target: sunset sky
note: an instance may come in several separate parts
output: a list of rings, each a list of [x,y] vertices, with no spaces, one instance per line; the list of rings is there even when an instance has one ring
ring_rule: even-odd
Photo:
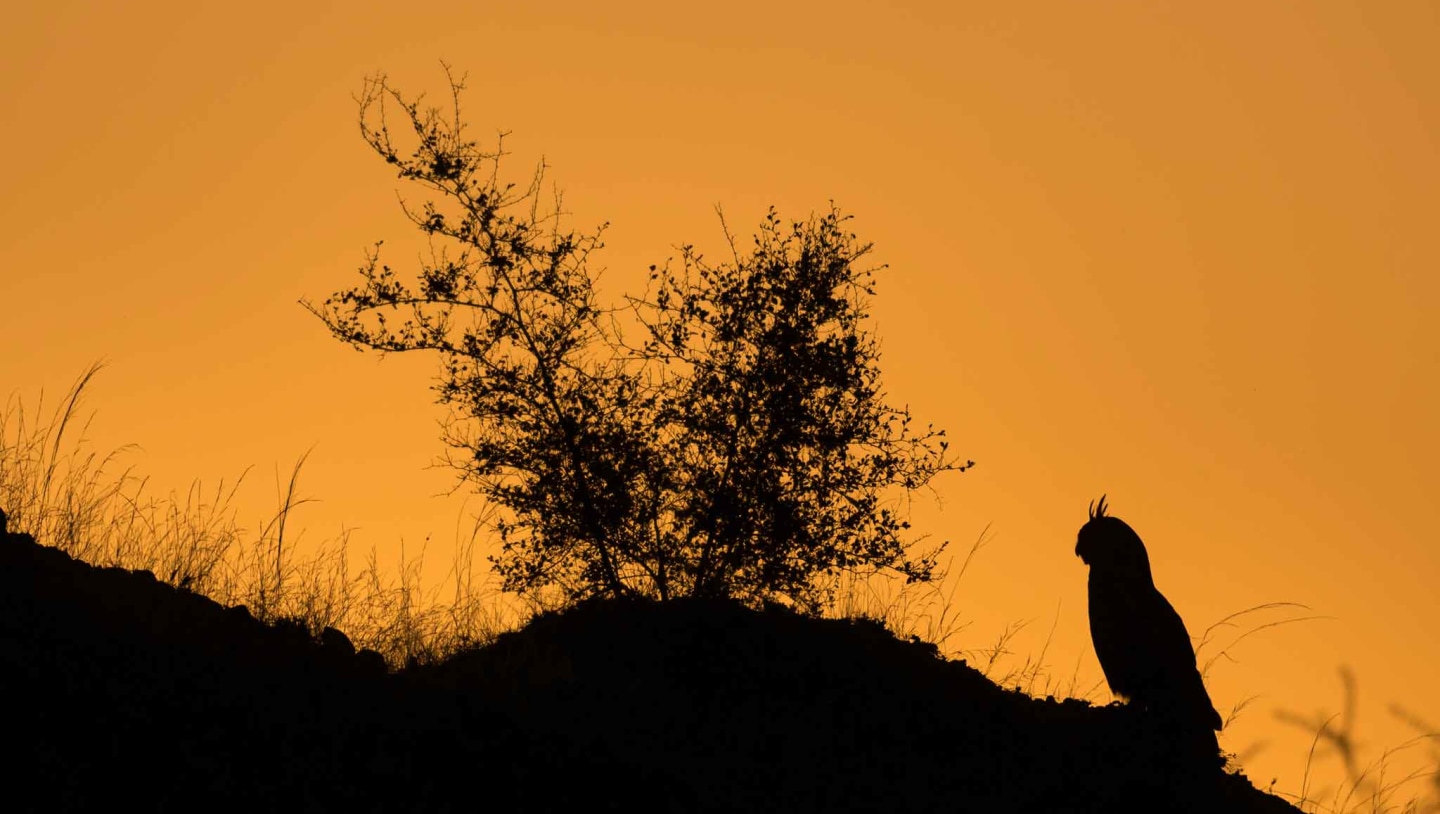
[[[1072,549],[1088,503],[1102,493],[1147,542],[1157,582],[1196,635],[1229,614],[1267,602],[1300,602],[1325,619],[1266,629],[1238,644],[1207,680],[1221,714],[1250,695],[1258,698],[1221,737],[1259,785],[1298,793],[1311,736],[1274,715],[1340,711],[1342,664],[1359,679],[1358,734],[1367,760],[1414,735],[1386,711],[1395,702],[1439,726],[1440,530],[1440,327],[1440,7],[1432,2],[1258,2],[752,3],[609,2],[85,3],[54,1],[9,7],[0,34],[0,146],[5,163],[0,236],[0,394],[52,401],[93,361],[108,361],[89,395],[95,447],[140,446],[128,459],[160,494],[251,472],[235,506],[254,529],[275,506],[274,478],[312,448],[300,487],[317,500],[294,516],[316,543],[351,527],[351,544],[391,560],[430,537],[429,560],[446,562],[462,506],[449,471],[427,467],[441,454],[432,357],[362,354],[340,343],[300,304],[355,284],[366,247],[384,238],[390,264],[408,270],[419,246],[395,194],[413,195],[359,138],[354,97],[377,71],[406,93],[445,93],[442,59],[469,77],[464,116],[482,142],[506,129],[511,178],[523,182],[543,154],[578,229],[607,222],[601,295],[615,303],[686,242],[722,258],[717,208],[747,238],[772,203],[788,219],[838,204],[885,270],[872,308],[890,400],[949,430],[953,448],[977,467],[935,481],[943,505],[917,500],[914,525],[963,552],[988,525],[987,542],[954,593],[961,649],[987,648],[1007,625],[1029,621],[1010,647],[1044,659],[1062,679],[1100,680],[1086,623],[1085,568]],[[1283,613],[1222,632],[1220,645]]]

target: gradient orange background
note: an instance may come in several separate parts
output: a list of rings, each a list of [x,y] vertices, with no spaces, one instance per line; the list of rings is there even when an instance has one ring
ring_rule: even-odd
[[[1434,691],[1440,611],[1437,493],[1440,253],[1440,11],[1433,2],[964,3],[884,8],[872,3],[551,3],[250,3],[223,10],[187,3],[19,3],[0,29],[0,147],[5,163],[0,236],[0,390],[53,399],[93,360],[110,360],[91,392],[96,446],[141,445],[132,461],[161,493],[255,468],[237,504],[255,528],[274,506],[273,478],[314,444],[300,486],[318,502],[295,515],[316,542],[351,526],[353,547],[377,546],[386,562],[432,535],[429,559],[446,563],[462,503],[431,496],[452,484],[449,471],[425,468],[441,452],[430,385],[435,358],[362,355],[342,345],[297,304],[354,284],[365,246],[384,237],[390,263],[405,266],[418,245],[395,203],[399,182],[359,139],[353,95],[378,70],[406,93],[445,91],[440,59],[469,74],[467,117],[479,137],[507,128],[516,181],[544,154],[580,228],[610,220],[601,292],[615,301],[684,241],[723,256],[715,204],[748,236],[770,203],[794,219],[836,200],[889,268],[873,306],[891,398],[951,431],[952,447],[978,467],[936,482],[945,506],[918,501],[915,526],[963,549],[990,524],[990,539],[956,592],[964,648],[986,648],[1007,624],[1033,619],[1011,647],[1044,658],[1062,681],[1078,666],[1083,687],[1100,680],[1085,620],[1085,569],[1072,550],[1087,502],[1103,492],[1148,543],[1157,581],[1196,635],[1227,614],[1265,602],[1298,601],[1333,619],[1274,628],[1244,640],[1208,679],[1221,714],[1249,695],[1260,697],[1221,738],[1259,785],[1298,792],[1310,735],[1275,720],[1275,709],[1339,711],[1338,664],[1356,669],[1363,758],[1413,735],[1385,712],[1392,701],[1440,722]]]

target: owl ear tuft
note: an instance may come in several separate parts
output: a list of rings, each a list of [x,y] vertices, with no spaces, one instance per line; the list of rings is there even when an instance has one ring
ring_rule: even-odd
[[[1097,503],[1092,501],[1089,507],[1089,519],[1092,521],[1105,516],[1106,504],[1106,496],[1103,494]]]

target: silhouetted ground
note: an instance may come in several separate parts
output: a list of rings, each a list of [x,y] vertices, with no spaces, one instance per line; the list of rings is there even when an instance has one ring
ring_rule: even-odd
[[[374,652],[355,653],[341,634],[328,630],[317,642],[299,627],[275,628],[138,572],[93,568],[21,535],[0,533],[0,693],[9,759],[0,810],[291,811],[917,811],[1052,812],[1169,811],[1292,812],[1298,810],[1222,769],[1215,753],[1181,747],[1125,708],[1031,699],[999,688],[965,663],[941,660],[932,646],[898,640],[876,623],[807,619],[781,609],[751,611],[729,603],[598,602],[543,616],[485,648],[391,675]]]

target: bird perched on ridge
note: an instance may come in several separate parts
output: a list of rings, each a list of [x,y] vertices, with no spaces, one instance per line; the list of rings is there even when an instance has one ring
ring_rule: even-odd
[[[1189,729],[1209,731],[1222,729],[1222,721],[1212,703],[1196,665],[1196,656],[1182,618],[1155,586],[1145,545],[1136,532],[1124,521],[1106,514],[1105,496],[1089,507],[1089,519],[1078,533],[1075,552],[1089,568],[1088,585],[1089,620],[1094,648],[1111,692],[1151,714]]]

